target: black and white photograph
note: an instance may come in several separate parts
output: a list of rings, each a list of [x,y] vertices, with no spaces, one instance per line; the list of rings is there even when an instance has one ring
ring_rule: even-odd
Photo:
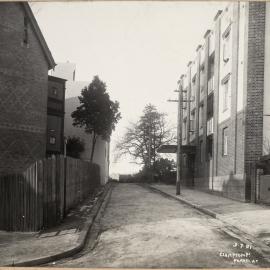
[[[270,2],[260,1],[83,1],[17,2],[0,0],[0,267],[85,268],[193,269],[198,268],[270,268]]]

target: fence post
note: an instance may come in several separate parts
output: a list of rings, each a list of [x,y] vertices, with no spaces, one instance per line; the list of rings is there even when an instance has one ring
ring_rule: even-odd
[[[67,186],[66,188],[67,182],[67,158],[68,157],[64,156],[64,196],[63,200],[64,198],[63,209],[63,217],[66,217],[67,212],[66,209],[66,200]]]

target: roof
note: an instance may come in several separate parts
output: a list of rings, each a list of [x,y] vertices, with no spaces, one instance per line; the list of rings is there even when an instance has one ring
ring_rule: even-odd
[[[68,80],[62,78],[50,75],[48,75],[48,79],[52,81],[56,81],[65,82]]]
[[[177,145],[163,145],[159,147],[157,151],[159,153],[177,153]],[[196,152],[196,146],[190,145],[183,145],[182,144],[181,149],[184,154],[195,154]]]
[[[39,42],[46,59],[47,60],[49,69],[55,68],[56,64],[50,51],[45,40],[41,31],[36,20],[32,11],[28,3],[26,2],[21,2],[20,4],[25,12],[32,26],[34,32]]]
[[[162,145],[158,148],[157,152],[160,153],[176,153],[177,151],[177,145]]]

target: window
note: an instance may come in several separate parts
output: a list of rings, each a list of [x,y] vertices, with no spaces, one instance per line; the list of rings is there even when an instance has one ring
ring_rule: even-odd
[[[207,135],[209,135],[213,134],[213,118],[212,116],[209,120],[208,118],[207,125]]]
[[[223,39],[224,39],[223,42],[223,62],[226,63],[229,61],[230,57],[230,32],[229,30],[226,34],[226,36],[224,32]]]
[[[192,79],[192,83],[195,84],[196,82],[196,74],[195,74]]]
[[[187,167],[187,158],[186,154],[183,154],[183,167]]]
[[[51,144],[55,144],[56,142],[56,138],[52,136],[49,138],[49,143]]]
[[[185,110],[187,109],[187,96],[188,90],[186,87],[183,92],[183,104],[182,102],[183,106],[182,108],[184,109],[182,110]]]
[[[75,81],[75,69],[73,72],[73,81]]]
[[[228,79],[225,83],[224,81],[223,88],[223,112],[227,110],[229,105],[229,86]]]
[[[199,108],[199,128],[202,129],[203,127],[203,106],[202,104]]]
[[[223,134],[222,138],[223,138],[222,148],[223,156],[227,156],[228,154],[228,129],[227,127],[223,129]]]
[[[204,77],[205,75],[204,70],[201,70],[200,75],[200,92],[203,92],[204,88]]]
[[[190,118],[190,132],[194,132],[195,130],[195,110],[191,113]]]
[[[182,135],[184,140],[185,138],[186,140],[186,135],[187,127],[186,129],[187,123],[185,119],[183,122]]]
[[[24,20],[24,25],[23,40],[23,45],[28,45],[29,40],[28,35],[28,23],[29,25],[28,20],[28,19],[25,15]]]
[[[200,150],[199,148],[200,152],[200,162],[203,162],[203,142],[201,139],[200,144]]]
[[[57,88],[55,87],[53,87],[52,90],[53,95],[56,96],[57,96]]]
[[[213,141],[212,136],[208,136],[207,139],[207,149],[208,159],[210,160],[212,157],[213,145]]]

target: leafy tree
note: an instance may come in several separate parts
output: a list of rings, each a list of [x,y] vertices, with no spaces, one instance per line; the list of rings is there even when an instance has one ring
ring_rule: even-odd
[[[175,137],[172,131],[168,126],[165,119],[165,114],[158,112],[155,106],[151,104],[147,104],[144,109],[143,114],[140,118],[136,123],[131,123],[129,127],[127,127],[126,132],[123,137],[117,142],[116,147],[117,154],[116,159],[117,159],[124,155],[129,155],[133,157],[135,163],[144,165],[145,169],[148,168],[148,169],[153,168],[153,164],[155,164],[156,160],[159,156],[157,150],[161,145],[171,143],[169,142],[175,141]]]
[[[71,157],[78,158],[80,157],[80,153],[84,151],[84,142],[78,137],[74,136],[72,137],[68,137],[67,140],[66,149],[67,155]]]
[[[90,160],[92,163],[97,139],[98,135],[103,139],[109,141],[112,132],[115,128],[116,123],[118,122],[121,117],[119,110],[119,103],[116,101],[111,101],[109,95],[106,91],[106,84],[100,80],[98,76],[94,76],[94,77],[91,83],[81,91],[81,96],[79,96],[80,105],[71,115],[73,119],[73,125],[79,127],[83,127],[86,133],[92,134],[92,144]]]
[[[154,165],[154,169],[156,174],[161,177],[164,176],[168,175],[170,172],[175,171],[176,167],[175,161],[174,160],[170,160],[167,158],[161,158],[157,160]]]

